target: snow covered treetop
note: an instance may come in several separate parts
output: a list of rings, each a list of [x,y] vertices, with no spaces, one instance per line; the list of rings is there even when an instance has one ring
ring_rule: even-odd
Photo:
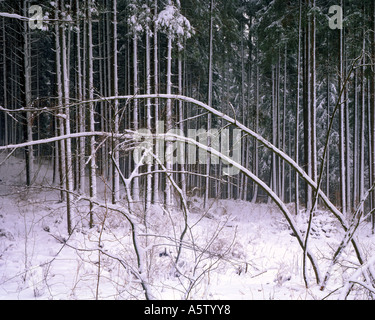
[[[128,23],[132,34],[137,35],[146,32],[150,35],[152,35],[151,27],[150,27],[152,20],[152,15],[151,10],[147,3],[141,3],[144,1],[135,0],[129,5],[131,14],[130,18],[128,19]]]
[[[190,23],[188,19],[181,14],[179,8],[179,0],[176,7],[170,0],[170,2],[165,8],[165,9],[160,12],[157,18],[156,22],[160,30],[166,33],[170,37],[174,40],[177,36],[178,41],[178,45],[182,47],[182,40],[189,38],[194,34],[194,30]]]
[[[176,0],[176,6],[171,0],[169,3],[156,17],[153,17],[153,13],[147,2],[137,0],[133,0],[131,4],[129,5],[131,14],[128,20],[131,32],[136,35],[146,32],[150,35],[152,35],[151,26],[153,20],[156,24],[157,28],[161,31],[165,33],[174,40],[176,37],[178,40],[178,45],[181,49],[183,40],[191,37],[194,31],[188,19],[180,13],[180,2]]]

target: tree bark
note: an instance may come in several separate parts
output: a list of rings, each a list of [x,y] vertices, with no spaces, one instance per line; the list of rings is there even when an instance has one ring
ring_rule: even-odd
[[[213,78],[213,20],[213,10],[214,0],[210,0],[210,11],[209,34],[209,52],[208,75],[208,105],[212,107],[212,100]],[[208,200],[210,193],[210,185],[211,163],[211,154],[207,152],[206,165],[206,172],[205,187],[204,204],[204,208],[208,207],[207,206]],[[207,146],[211,148],[211,138],[210,134],[212,123],[212,117],[209,113],[207,121],[207,133],[208,131],[207,140]]]
[[[62,62],[62,72],[63,94],[63,100],[65,127],[65,134],[69,136],[71,132],[70,117],[70,94],[69,65],[68,56],[69,58],[69,47],[67,44],[65,25],[61,24],[60,26],[61,30],[61,46],[62,56],[61,54]],[[72,148],[71,139],[65,139],[66,165],[65,167],[66,171],[66,187],[67,191],[66,195],[67,209],[68,233],[71,234],[73,230],[72,220],[73,216],[72,203],[73,181],[72,153]],[[64,0],[61,0],[61,7],[64,11]]]
[[[151,95],[151,56],[150,35],[151,31],[147,29],[145,37],[146,37],[146,93]],[[152,172],[152,162],[149,156],[147,162],[147,179],[146,183],[145,204],[145,210],[146,214],[151,205],[153,191]],[[146,123],[147,121],[147,129],[150,133],[152,129],[152,124],[151,119],[152,121],[151,104],[151,99],[147,99],[147,113],[146,111],[147,118]]]
[[[113,17],[112,28],[112,32],[113,50],[112,55],[113,59],[112,66],[113,81],[112,88],[114,97],[119,95],[118,82],[118,46],[117,23],[117,0],[112,0],[112,13]],[[112,203],[116,204],[120,198],[120,179],[118,170],[112,164]],[[113,131],[116,136],[119,132],[119,102],[116,98],[114,101],[113,117]],[[119,164],[119,151],[117,145],[116,139],[112,139],[112,150],[115,162]]]
[[[255,85],[256,83],[255,104],[255,129],[254,127],[255,132],[259,134],[259,102],[260,97],[259,92],[260,94],[259,87],[259,79],[260,75],[259,64],[259,50],[260,49],[256,48],[256,78]],[[254,174],[259,177],[259,159],[258,144],[258,140],[254,139],[254,151],[253,158],[254,158],[253,162]],[[258,195],[258,184],[254,184],[253,188],[253,192],[252,203],[256,203]]]
[[[372,91],[371,114],[371,147],[372,145],[371,152],[371,156],[372,176],[372,182],[375,183],[375,73],[373,70],[372,77]],[[375,61],[375,32],[374,32],[371,39],[372,41],[372,61]],[[375,209],[375,190],[371,194],[371,200],[372,205],[371,210]],[[372,215],[372,233],[375,234],[375,211]],[[375,2],[373,2],[373,30],[375,30]]]
[[[171,81],[172,73],[172,35],[168,35],[167,60],[167,95],[170,95],[172,92],[172,79]],[[173,143],[170,141],[166,141],[166,149],[165,153],[166,167],[167,171],[166,174],[168,175],[172,174],[172,155],[173,149],[172,151]],[[172,100],[167,98],[166,107],[166,133],[173,129],[172,114]],[[172,194],[172,185],[169,178],[167,176],[165,187],[165,200],[166,208],[170,209],[173,203]]]
[[[59,135],[65,135],[64,120],[60,115],[64,114],[63,103],[63,96],[61,64],[61,44],[60,37],[59,14],[60,2],[56,0],[55,19],[55,33],[56,71],[56,84],[58,111],[57,119],[58,127],[58,131]],[[65,144],[63,140],[58,143],[58,151],[57,156],[59,160],[59,168],[60,186],[61,190],[65,188],[66,183],[66,179],[65,175],[66,171],[66,162],[65,158],[66,156],[65,149]],[[66,193],[62,191],[61,192],[61,201],[65,201],[66,197]]]
[[[342,212],[345,216],[347,212],[346,207],[346,183],[345,179],[346,175],[345,154],[345,113],[344,96],[341,96],[340,107],[340,139],[340,146],[339,144],[340,152],[340,190],[341,192],[340,197],[340,201],[342,209]],[[344,39],[343,31],[344,30],[340,29],[339,46],[339,88],[342,88],[344,76],[344,65],[343,44]],[[342,5],[342,0],[341,1],[341,7]]]
[[[77,95],[78,101],[83,101],[84,97],[83,82],[82,59],[81,50],[81,27],[80,18],[81,12],[80,5],[78,0],[76,0],[77,29],[76,31],[77,53],[77,85]],[[78,143],[78,185],[79,193],[84,194],[85,192],[85,145],[86,141],[85,138],[81,138]],[[86,123],[85,114],[85,108],[83,105],[78,108],[78,128],[79,132],[85,132],[85,121]]]
[[[296,111],[295,115],[296,119],[295,128],[295,161],[298,165],[299,161],[299,131],[300,119],[299,115],[300,109],[300,91],[301,69],[301,35],[302,29],[301,31],[302,25],[302,5],[301,0],[299,0],[299,19],[298,38],[297,61],[297,80],[296,103]],[[300,210],[299,207],[299,176],[297,172],[295,172],[295,214],[298,215]]]
[[[133,36],[133,77],[134,95],[137,95],[139,90],[138,85],[138,37],[136,33],[136,31]],[[133,182],[133,188],[132,192],[133,200],[137,202],[138,202],[140,198],[140,194],[139,179],[138,177],[134,177]],[[139,129],[138,106],[138,101],[134,99],[133,118],[133,128],[135,132]]]
[[[154,62],[153,60],[154,66],[154,93],[157,94],[159,93],[159,83],[158,79],[159,75],[158,68],[159,70],[158,55],[158,26],[155,18],[154,27],[154,38],[153,36],[154,41],[153,45],[154,53]],[[153,198],[153,202],[155,203],[159,202],[159,172],[158,174],[159,165],[157,161],[154,161],[154,168],[155,172],[154,175]],[[155,127],[157,127],[159,120],[159,101],[157,98],[153,101],[155,105],[154,110]],[[159,155],[159,148],[160,140],[157,140],[155,147],[155,155],[158,159]],[[158,13],[158,1],[156,0],[154,2],[154,17],[156,17]]]
[[[92,0],[87,0],[87,46],[88,60],[87,75],[87,79],[89,106],[89,131],[94,133],[95,129],[95,113],[94,104],[92,101],[94,97],[94,68],[93,61],[94,63],[93,50],[93,42],[92,19]],[[89,189],[90,197],[95,199],[97,195],[96,166],[96,147],[95,149],[96,141],[95,136],[90,137],[89,150],[90,155],[89,176],[89,180],[90,184]],[[90,226],[92,229],[94,222],[94,206],[93,202],[90,202]]]
[[[3,60],[3,101],[4,107],[8,107],[8,103],[7,82],[7,44],[6,31],[5,18],[3,18],[2,25],[2,32],[3,46],[2,50]],[[4,145],[5,145],[9,143],[8,126],[8,117],[7,113],[4,113]]]
[[[31,47],[30,34],[28,31],[28,22],[24,20],[22,33],[23,41],[23,74],[21,78],[23,80],[21,92],[22,90],[23,102],[25,108],[30,108],[32,100],[31,83]],[[25,149],[26,167],[26,185],[31,187],[34,168],[34,152],[33,147],[28,147]],[[25,141],[29,141],[29,142],[33,140],[33,118],[31,112],[26,112],[26,123],[24,135]],[[28,15],[28,0],[23,0],[23,17]]]

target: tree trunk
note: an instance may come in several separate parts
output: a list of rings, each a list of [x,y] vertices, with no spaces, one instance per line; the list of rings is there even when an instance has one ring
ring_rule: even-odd
[[[280,78],[279,80],[280,72],[280,50],[278,54],[278,59],[277,63],[273,66],[272,71],[272,86],[273,90],[272,99],[272,142],[276,147],[280,147],[280,113],[279,102],[280,94],[279,90]],[[273,153],[272,156],[272,188],[277,195],[280,196],[280,173],[281,171],[279,166],[280,162],[280,159],[278,159],[277,155]]]
[[[279,47],[278,54],[278,59],[277,63],[275,79],[276,85],[275,91],[276,99],[276,129],[275,127],[276,133],[276,146],[282,150],[281,141],[281,119],[280,114],[281,104],[280,95],[281,73],[281,51]],[[281,192],[281,164],[282,160],[277,157],[275,158],[276,164],[276,174],[275,187],[276,193],[280,198]]]
[[[297,63],[297,80],[296,103],[296,111],[295,118],[296,116],[295,131],[295,161],[298,165],[299,161],[299,127],[300,121],[299,117],[300,105],[300,91],[301,69],[301,39],[302,17],[302,5],[301,0],[299,2],[299,23],[298,40]],[[295,214],[298,215],[299,213],[299,176],[297,172],[295,172]]]
[[[311,54],[311,17],[308,17],[308,22],[305,28],[304,33],[304,70],[303,77],[304,75],[303,86],[303,93],[304,97],[303,101],[304,123],[304,161],[305,169],[308,175],[312,178],[312,147],[311,143],[312,141],[311,126],[312,122],[311,115],[312,115],[311,108],[312,104],[311,103]],[[312,204],[312,188],[308,185],[306,185],[305,205],[308,212],[311,208]],[[310,0],[306,0],[309,9],[310,7]]]
[[[358,126],[359,115],[358,110],[359,112],[358,99],[358,68],[357,70],[356,68],[354,78],[355,76],[354,85],[354,130],[353,141],[354,139],[353,146],[353,154],[355,155],[353,158],[353,203],[352,205],[355,209],[359,201],[358,190],[358,178],[360,173],[359,172],[359,163],[357,155],[358,155],[359,149],[358,150],[359,124]]]
[[[330,151],[329,142],[327,146],[326,165],[326,193],[327,197],[329,197],[330,191]],[[331,92],[330,87],[331,84],[329,75],[327,73],[327,118],[326,116],[327,131],[328,133],[330,122],[330,111],[331,113],[330,106],[330,96]]]
[[[67,43],[65,25],[61,25],[61,35],[62,65],[63,98],[63,102],[65,119],[65,134],[69,136],[71,134],[70,117],[70,106],[69,108],[70,100],[70,85],[69,76],[68,53],[69,49]],[[68,233],[71,234],[73,230],[72,221],[73,216],[72,205],[73,179],[72,154],[72,148],[71,139],[69,138],[65,140],[66,164],[66,186],[67,192],[66,196],[67,206],[67,213]],[[61,5],[62,11],[64,8],[64,0],[62,0]]]
[[[317,182],[318,173],[317,170],[317,147],[316,124],[316,57],[315,59],[316,44],[315,35],[316,33],[315,28],[316,30],[315,14],[312,14],[311,19],[311,51],[310,55],[311,67],[311,102],[310,100],[311,106],[310,108],[311,110],[311,165],[312,177],[315,182]],[[315,9],[315,0],[312,0],[313,9]]]
[[[212,67],[213,69],[213,10],[214,0],[210,0],[210,11],[209,34],[209,53],[208,76],[209,74],[208,83],[208,105],[212,107],[212,97],[213,81],[212,77],[213,73]],[[211,154],[207,152],[206,165],[206,172],[205,187],[204,204],[204,208],[206,208],[210,192],[210,185],[211,163]],[[208,131],[207,140],[207,146],[211,148],[211,137],[210,135],[212,123],[212,117],[209,113],[207,121],[207,133]]]
[[[61,63],[61,46],[60,35],[59,16],[58,12],[59,12],[60,5],[59,1],[56,2],[55,17],[55,33],[56,71],[56,84],[58,111],[58,115],[62,115],[64,113],[63,106],[63,97]],[[64,141],[58,141],[58,148],[57,157],[59,160],[59,172],[61,193],[61,201],[65,201],[66,197],[66,193],[62,191],[65,187],[66,183],[66,179],[65,175],[66,169],[66,164],[65,155],[66,157],[65,149],[65,145]],[[65,135],[64,121],[62,117],[58,116],[57,122],[59,135]]]
[[[372,92],[371,115],[371,146],[372,144],[371,156],[372,176],[372,182],[375,183],[375,73],[373,70],[372,77]],[[372,35],[372,61],[375,61],[375,31]],[[371,194],[371,200],[372,205],[371,210],[375,209],[375,190]],[[372,233],[375,234],[375,211],[372,215]],[[375,2],[373,2],[373,30],[375,30]]]
[[[361,100],[360,133],[359,168],[359,201],[363,198],[365,191],[365,183],[364,179],[365,173],[365,125],[366,103],[366,66],[365,68],[366,61],[365,54],[362,61],[361,88]],[[363,52],[365,52],[365,35],[363,32]],[[361,208],[362,212],[364,210],[364,206],[362,203]]]
[[[5,18],[3,18],[2,27],[2,36],[3,46],[2,50],[3,60],[3,104],[6,109],[8,107],[8,103],[7,82],[7,46],[6,31]],[[5,145],[9,143],[8,126],[8,117],[7,113],[4,113],[4,145]]]
[[[172,73],[172,36],[168,35],[167,71],[167,94],[172,94],[172,79],[171,81]],[[172,162],[173,142],[166,140],[166,150],[165,154],[167,175],[170,175],[172,171]],[[167,98],[166,109],[166,133],[173,129],[172,114],[172,100]],[[172,186],[170,181],[167,176],[166,181],[165,190],[166,208],[170,208],[173,204],[172,193]]]
[[[88,60],[87,75],[88,97],[89,101],[92,101],[94,97],[94,80],[93,76],[94,72],[93,58],[93,43],[92,20],[92,14],[91,10],[92,6],[92,0],[87,0],[87,46]],[[97,193],[96,168],[96,152],[95,148],[96,140],[94,136],[90,137],[89,150],[90,155],[89,176],[90,187],[89,188],[90,198],[96,199]],[[90,132],[95,132],[95,111],[93,102],[89,102],[89,128]],[[90,226],[92,229],[94,221],[93,219],[94,211],[94,205],[91,201],[90,206]]]
[[[346,207],[346,183],[345,179],[346,175],[345,158],[345,112],[344,97],[345,96],[341,95],[340,100],[340,143],[340,176],[340,186],[341,196],[340,200],[343,214],[346,215],[347,212]],[[344,83],[344,66],[343,43],[343,31],[344,30],[340,29],[339,48],[339,89],[340,91]],[[342,0],[341,5],[342,7]]]
[[[283,100],[282,119],[282,148],[281,148],[285,153],[286,151],[286,123],[287,101],[287,44],[285,44],[284,63],[284,81],[283,94],[284,102]],[[284,202],[285,200],[285,187],[286,183],[285,172],[285,162],[281,160],[281,180],[280,197]]]
[[[28,31],[28,22],[24,20],[23,25],[23,73],[22,77],[23,81],[22,86],[23,103],[25,108],[30,108],[31,106],[32,95],[31,88],[31,47],[30,34]],[[30,146],[25,149],[26,163],[26,185],[30,186],[32,182],[32,178],[34,170],[33,166],[34,162],[33,148],[34,147]],[[29,141],[29,142],[33,140],[33,130],[32,132],[33,121],[32,112],[26,112],[26,125],[24,129],[25,131],[24,135],[25,141]],[[28,16],[28,9],[27,0],[23,0],[23,16]]]
[[[137,95],[139,90],[138,85],[138,37],[135,33],[133,36],[133,77],[134,95]],[[136,202],[138,202],[140,198],[139,177],[134,177],[133,182],[133,188],[132,192],[133,200]],[[138,116],[138,103],[137,99],[134,100],[133,119],[133,130],[136,131],[139,129]]]
[[[81,12],[80,5],[78,0],[76,0],[77,29],[76,31],[77,51],[77,82],[78,86],[77,91],[77,95],[78,101],[83,101],[84,97],[83,82],[82,59],[81,54],[81,27],[80,18]],[[84,137],[79,139],[78,146],[78,185],[79,193],[84,194],[85,192],[85,146],[86,140]],[[78,106],[78,128],[79,132],[85,132],[85,105]]]
[[[186,192],[187,188],[186,181],[187,179],[185,171],[186,167],[185,166],[185,162],[184,153],[180,152],[179,162],[180,164],[181,190],[183,195],[186,196]],[[178,63],[178,75],[179,73],[178,82],[179,94],[183,96],[183,62],[182,53],[180,50],[179,54]],[[179,111],[179,129],[182,135],[185,131],[184,120],[184,108],[183,101],[179,101],[178,103]]]
[[[258,135],[259,133],[259,98],[260,100],[259,91],[259,79],[260,75],[259,68],[259,50],[260,49],[256,48],[256,82],[255,80],[256,86],[256,92],[255,97],[256,95],[255,101],[256,99],[255,108],[255,131]],[[255,138],[254,144],[253,165],[254,174],[259,177],[259,156],[258,147],[259,143]],[[258,193],[258,184],[254,184],[253,188],[253,192],[252,203],[254,203],[257,201]]]
[[[350,151],[350,120],[349,101],[349,97],[348,90],[347,86],[344,90],[344,98],[345,102],[344,106],[345,112],[345,151],[346,159],[345,157],[346,165],[346,178],[345,176],[346,182],[346,208],[349,213],[351,212],[351,178]],[[347,52],[345,49],[345,61],[347,61],[348,61]],[[347,77],[346,73],[346,62],[345,63],[345,67],[344,74],[345,78]]]
[[[151,58],[150,35],[150,31],[146,29],[146,90],[147,94],[151,94]],[[145,210],[146,214],[151,205],[153,188],[152,181],[152,162],[148,156],[147,165],[147,179],[146,183],[145,204]],[[152,129],[152,125],[151,118],[152,120],[151,105],[151,99],[147,99],[147,110],[146,114],[147,120],[147,129],[150,133]]]
[[[153,45],[154,51],[154,93],[158,95],[159,89],[159,83],[158,79],[159,75],[158,68],[158,28],[157,23],[155,18],[154,29],[154,37],[153,35],[154,41]],[[157,161],[154,161],[154,171],[155,169],[154,177],[153,198],[153,202],[155,203],[159,202],[159,172],[158,174],[159,165]],[[158,125],[159,119],[159,100],[156,98],[154,102],[154,111],[155,127],[159,126]],[[157,158],[159,157],[159,146],[161,140],[157,139],[154,152]],[[156,17],[158,13],[158,4],[157,0],[154,0],[154,16]]]
[[[113,0],[113,8],[112,6],[113,14],[112,32],[113,50],[112,54],[113,60],[112,65],[113,83],[112,88],[113,92],[113,96],[119,96],[118,81],[118,47],[117,24],[117,0]],[[112,165],[112,203],[115,205],[120,198],[120,183],[119,173],[116,169],[116,165]],[[119,102],[116,98],[114,101],[113,120],[113,131],[116,136],[119,132]],[[112,139],[112,149],[114,160],[119,165],[119,152],[116,139]]]

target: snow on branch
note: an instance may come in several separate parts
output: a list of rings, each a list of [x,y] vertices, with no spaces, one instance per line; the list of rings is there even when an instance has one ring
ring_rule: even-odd
[[[253,131],[235,119],[196,99],[181,95],[169,94],[145,94],[143,95],[136,95],[116,96],[106,97],[85,101],[73,103],[66,107],[70,107],[84,105],[90,103],[96,103],[104,101],[119,100],[146,99],[164,99],[181,100],[201,107],[212,114],[224,120],[240,129],[254,138],[289,164],[314,190],[318,190],[316,191],[323,201],[331,211],[338,219],[345,230],[346,231],[349,227],[347,222],[344,216],[327,197],[323,191],[319,188],[317,184],[291,157],[264,138],[259,134]],[[0,150],[5,149],[12,149],[12,147],[7,146],[3,147],[0,147]],[[26,144],[19,147],[24,147],[28,144]],[[53,141],[61,140],[57,138],[58,139]]]
[[[375,262],[375,256],[372,256],[369,260],[358,268],[350,277],[346,282],[343,288],[339,297],[339,300],[345,300],[349,294],[352,288],[353,284],[358,284],[362,286],[368,290],[373,293],[375,293],[375,287],[371,284],[371,280],[367,274],[367,270],[368,271],[374,268]],[[369,280],[367,284],[357,279],[363,276]]]
[[[239,122],[238,120],[234,119],[229,116],[202,102],[192,98],[181,95],[167,94],[147,94],[143,95],[135,95],[117,96],[101,98],[83,102],[73,103],[69,106],[74,106],[83,105],[89,103],[105,101],[118,100],[147,99],[147,98],[154,99],[158,98],[163,99],[181,100],[201,107],[212,114],[235,126],[240,129],[245,133],[254,138],[279,157],[288,163],[302,178],[309,185],[314,189],[321,198],[327,207],[335,216],[339,221],[345,231],[349,229],[349,224],[344,216],[329,199],[325,193],[319,188],[317,183],[305,172],[303,168],[296,163],[291,157],[260,135]],[[68,137],[64,136],[47,139],[42,143],[47,143],[65,139],[99,135],[100,136],[113,136],[112,134],[101,132],[97,133],[93,133],[73,134]],[[6,146],[0,147],[0,150],[4,150],[25,147],[31,144],[36,145],[41,142],[34,141],[12,146]],[[360,259],[363,260],[361,249],[354,237],[351,241],[356,252]]]
[[[160,12],[156,20],[156,23],[159,29],[167,34],[173,41],[177,36],[177,43],[180,49],[182,49],[182,44],[184,39],[189,39],[195,32],[189,21],[186,17],[181,14],[179,8],[171,3],[165,7],[165,9]],[[176,4],[179,6],[179,3]]]
[[[0,16],[2,17],[14,19],[25,21],[29,21],[31,19],[28,17],[22,16],[17,14],[2,12],[0,12]]]
[[[150,7],[145,3],[141,4],[138,0],[135,0],[134,2],[129,5],[131,13],[131,15],[129,19],[128,18],[128,22],[130,29],[134,35],[140,34],[146,31],[149,35],[153,35],[150,27],[152,20],[152,15]]]
[[[118,139],[123,138],[121,139],[132,138],[132,136],[128,135],[120,134],[114,135],[116,134],[105,132],[83,132],[81,133],[72,133],[68,135],[63,135],[55,137],[44,139],[31,141],[23,143],[17,144],[12,144],[4,146],[0,146],[0,151],[5,150],[11,150],[20,148],[24,148],[30,146],[45,144],[51,143],[63,140],[78,138],[97,136],[108,137],[113,137]]]
[[[306,253],[313,267],[315,274],[317,283],[320,283],[321,277],[317,262],[314,256],[308,248],[304,248],[303,236],[300,232],[292,215],[286,205],[268,185],[258,177],[249,170],[241,165],[239,162],[234,161],[224,154],[193,139],[171,133],[165,134],[159,134],[158,136],[166,139],[170,138],[190,144],[195,145],[201,149],[205,150],[211,153],[224,161],[228,163],[242,172],[263,189],[272,199],[280,209],[297,238],[298,242],[301,247]],[[145,132],[144,137],[148,136]]]

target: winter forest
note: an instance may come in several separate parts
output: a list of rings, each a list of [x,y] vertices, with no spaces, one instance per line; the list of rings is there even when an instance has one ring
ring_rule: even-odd
[[[373,300],[375,296],[375,3],[369,0],[205,0],[0,0],[0,299],[89,299],[156,300],[346,299]]]

